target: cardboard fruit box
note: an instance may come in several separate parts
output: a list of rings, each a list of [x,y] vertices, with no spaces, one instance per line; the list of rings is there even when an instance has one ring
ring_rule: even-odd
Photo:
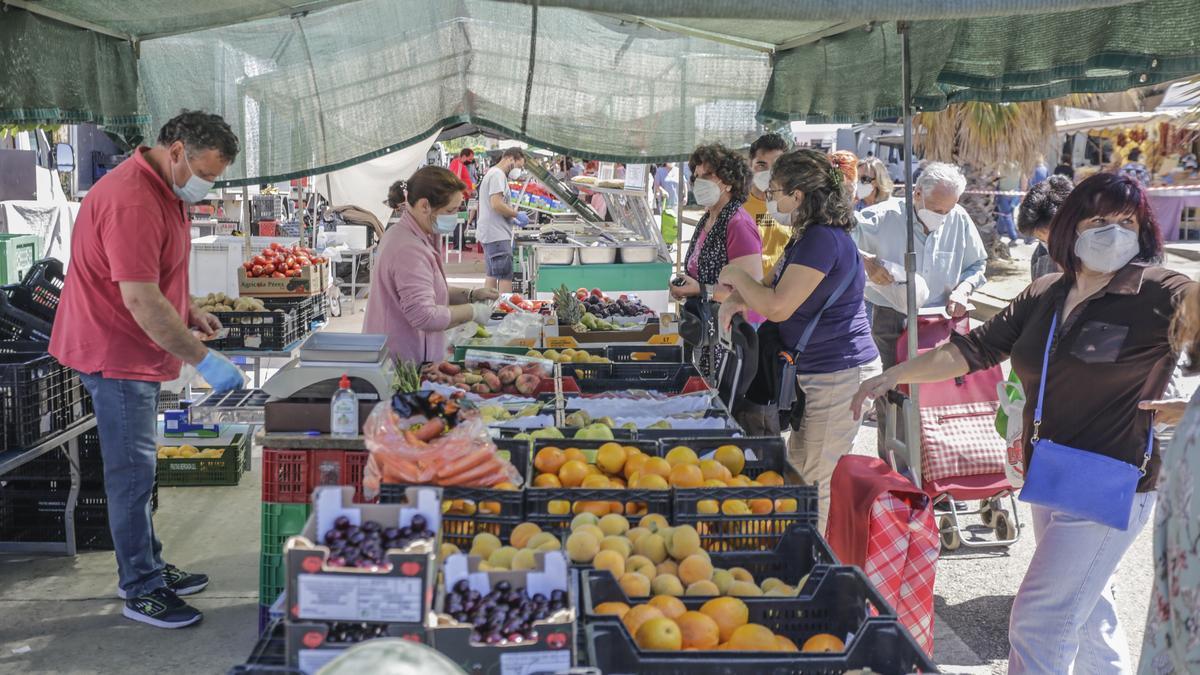
[[[350,621],[372,623],[422,623],[432,606],[441,536],[441,488],[415,487],[407,490],[407,504],[358,504],[353,502],[356,488],[349,486],[321,486],[313,492],[313,511],[301,534],[289,539],[285,545],[287,613],[289,621]],[[346,516],[354,525],[374,521],[385,527],[407,527],[418,513],[426,519],[428,528],[438,534],[432,539],[416,540],[404,548],[386,550],[386,565],[365,568],[330,565],[331,549],[322,541],[339,516]]]
[[[238,267],[239,294],[243,296],[262,297],[296,297],[316,295],[328,289],[329,283],[328,279],[329,275],[328,262],[302,267],[300,276],[283,278],[257,277],[250,277],[244,268]]]
[[[576,643],[575,628],[578,611],[565,557],[561,551],[535,553],[535,568],[524,571],[479,571],[481,557],[462,554],[450,555],[444,561],[443,584],[436,599],[429,632],[433,647],[456,662],[468,673],[564,672],[573,667]],[[541,594],[550,597],[555,590],[567,594],[567,608],[533,623],[534,639],[493,644],[471,639],[475,628],[469,623],[460,623],[445,612],[446,592],[461,580],[466,580],[472,590],[486,596],[500,581],[508,582],[514,588],[525,588],[530,596]]]
[[[286,626],[287,665],[308,675],[312,675],[350,648],[368,639],[381,638],[397,638],[428,644],[426,629],[423,624],[374,624],[358,622],[288,622]]]

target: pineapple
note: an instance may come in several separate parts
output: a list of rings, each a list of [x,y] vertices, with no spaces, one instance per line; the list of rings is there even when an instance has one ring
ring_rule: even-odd
[[[559,325],[575,325],[581,321],[584,313],[583,305],[564,284],[554,292],[554,301],[558,318]]]

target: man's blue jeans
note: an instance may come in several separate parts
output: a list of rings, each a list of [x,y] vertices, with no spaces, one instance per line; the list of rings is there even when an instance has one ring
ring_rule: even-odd
[[[151,499],[156,478],[157,459],[156,434],[159,383],[105,378],[97,374],[80,374],[81,380],[92,397],[102,452],[109,521],[118,567],[119,585],[130,599],[164,586],[161,544],[153,532]]]

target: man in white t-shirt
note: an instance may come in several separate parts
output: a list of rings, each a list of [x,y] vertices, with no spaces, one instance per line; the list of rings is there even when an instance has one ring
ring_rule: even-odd
[[[512,224],[523,226],[529,223],[528,215],[520,212],[509,203],[508,181],[517,179],[524,170],[524,154],[520,148],[509,148],[504,151],[499,161],[489,169],[480,183],[478,191],[479,209],[476,238],[483,247],[486,272],[486,288],[496,288],[501,293],[512,292],[513,267]]]

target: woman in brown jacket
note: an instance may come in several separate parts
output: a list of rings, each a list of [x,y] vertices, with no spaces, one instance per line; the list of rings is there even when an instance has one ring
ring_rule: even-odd
[[[1121,559],[1153,513],[1160,462],[1157,444],[1150,444],[1151,459],[1144,463],[1154,415],[1138,408],[1141,401],[1161,398],[1176,361],[1168,336],[1171,318],[1179,298],[1194,284],[1184,276],[1147,263],[1162,254],[1161,235],[1143,188],[1135,180],[1112,174],[1097,174],[1076,186],[1050,224],[1049,253],[1064,272],[1039,278],[993,319],[966,335],[953,335],[950,342],[864,382],[851,406],[857,416],[864,399],[880,396],[898,384],[937,382],[991,367],[1009,358],[1025,389],[1025,464],[1031,481],[1038,467],[1032,463],[1034,418],[1043,371],[1043,358],[1050,340],[1040,438],[1116,459],[1144,469],[1125,529],[1118,529],[1038,504],[1032,506],[1036,551],[1015,599],[1010,620],[1009,673],[1069,673],[1107,673],[1130,672],[1127,640],[1120,629],[1111,591],[1112,577]]]

